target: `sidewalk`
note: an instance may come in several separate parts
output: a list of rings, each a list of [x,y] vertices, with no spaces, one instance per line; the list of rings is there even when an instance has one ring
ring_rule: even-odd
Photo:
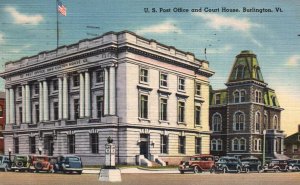
[[[154,173],[161,174],[176,174],[180,172],[176,169],[150,169],[134,168],[121,168],[121,173],[149,173],[156,174]],[[98,174],[100,173],[100,169],[90,168],[84,168],[83,171],[84,174]]]

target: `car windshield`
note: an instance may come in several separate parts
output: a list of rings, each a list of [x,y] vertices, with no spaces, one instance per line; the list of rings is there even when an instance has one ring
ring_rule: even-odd
[[[80,160],[80,159],[76,157],[70,157],[67,159],[71,162],[81,161]]]

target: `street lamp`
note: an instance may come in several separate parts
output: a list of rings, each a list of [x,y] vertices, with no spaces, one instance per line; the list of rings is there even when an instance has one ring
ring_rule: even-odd
[[[39,154],[40,155],[41,155],[42,149],[41,147],[38,148]]]
[[[265,150],[266,140],[265,142],[266,138],[266,130],[263,130],[263,162],[262,166],[266,165],[265,164]]]
[[[11,160],[11,151],[12,153],[11,148],[8,149],[9,157],[10,162]]]

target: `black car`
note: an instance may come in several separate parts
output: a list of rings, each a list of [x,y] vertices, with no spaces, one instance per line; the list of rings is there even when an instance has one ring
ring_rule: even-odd
[[[270,171],[277,172],[281,171],[282,172],[287,172],[289,168],[288,167],[288,160],[276,159],[272,159],[268,164],[263,167],[263,171],[266,172]]]
[[[300,171],[300,159],[292,159],[288,161],[288,170],[291,171]]]
[[[241,162],[245,164],[247,163],[249,170],[250,171],[254,171],[260,173],[262,171],[262,167],[261,162],[259,159],[255,158],[243,158],[245,159],[241,159]]]
[[[76,172],[79,174],[81,174],[83,170],[82,162],[80,157],[73,155],[61,155],[63,156],[59,156],[55,159],[52,159],[52,161],[55,161],[56,159],[56,162],[54,166],[54,171],[57,172],[69,173]]]
[[[220,172],[224,173],[229,172],[234,172],[238,173],[243,172],[249,172],[249,167],[247,163],[242,163],[239,159],[232,157],[222,157],[216,162],[215,167],[215,172]]]

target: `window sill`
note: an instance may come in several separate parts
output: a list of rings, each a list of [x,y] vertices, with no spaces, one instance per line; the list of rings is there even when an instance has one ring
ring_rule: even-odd
[[[138,120],[141,122],[149,122],[150,124],[151,120],[147,118],[143,118],[139,117]]]
[[[159,123],[164,124],[170,124],[170,122],[166,120],[158,120]]]
[[[201,125],[195,125],[195,128],[203,128],[203,126]]]
[[[147,82],[139,81],[139,84],[143,85],[147,85],[148,87],[149,83],[150,82]]]
[[[184,122],[177,122],[178,125],[186,125],[184,126],[188,125]]]
[[[189,97],[186,93],[185,95],[185,92],[176,92],[176,96],[184,98],[188,98]]]
[[[169,95],[173,93],[167,90],[169,89],[158,89],[157,92],[162,94],[166,94]]]

